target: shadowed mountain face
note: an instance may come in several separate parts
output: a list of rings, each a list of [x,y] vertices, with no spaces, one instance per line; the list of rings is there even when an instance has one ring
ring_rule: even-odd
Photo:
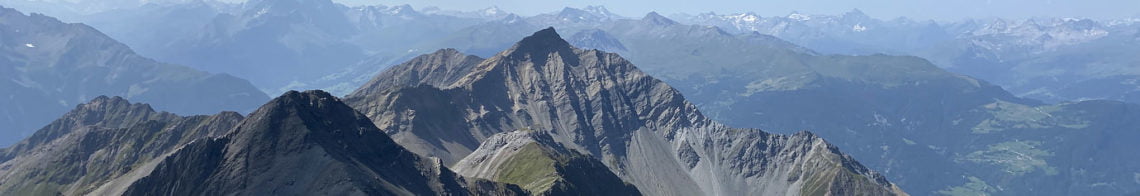
[[[192,143],[162,160],[150,174],[134,183],[126,190],[126,195],[154,195],[158,194],[197,195],[237,194],[244,195],[286,194],[319,195],[448,195],[523,194],[522,190],[515,187],[474,179],[469,180],[458,176],[435,160],[421,157],[405,150],[372,124],[370,120],[327,93],[319,91],[296,92],[291,91],[267,103],[239,124],[226,136]]]
[[[229,111],[211,116],[197,116],[183,117],[168,113],[155,111],[147,104],[132,104],[119,97],[98,97],[90,102],[79,106],[59,119],[40,130],[36,134],[12,147],[2,150],[3,155],[0,159],[0,195],[80,195],[84,194],[111,195],[119,193],[132,181],[153,168],[157,161],[192,141],[222,135],[244,118],[240,115]]]
[[[153,110],[147,104],[132,104],[119,97],[100,97],[77,108],[14,147],[0,150],[0,194],[9,195],[200,195],[231,194],[260,195],[277,193],[335,195],[521,195],[528,193],[517,186],[477,179],[467,179],[454,174],[436,159],[422,158],[404,149],[379,130],[366,118],[327,93],[318,91],[300,93],[294,91],[275,99],[245,119],[237,113],[225,112],[216,115],[183,117]]]
[[[31,134],[35,129],[49,122],[75,105],[100,95],[121,96],[134,100],[151,103],[158,109],[183,114],[206,114],[229,110],[244,111],[252,109],[269,98],[244,80],[223,74],[211,74],[180,66],[161,63],[139,56],[126,46],[85,25],[63,23],[55,19],[38,14],[26,15],[15,10],[0,7],[0,77],[6,78],[0,84],[0,91],[8,92],[0,103],[0,123],[5,125],[0,130],[0,146],[5,146]]]
[[[598,159],[612,171],[645,193],[653,195],[670,194],[692,195],[707,194],[774,194],[797,193],[815,194],[832,193],[903,194],[899,189],[814,135],[803,133],[789,136],[768,134],[758,130],[728,128],[704,117],[676,91],[664,83],[645,74],[615,54],[573,48],[551,28],[540,31],[522,40],[509,49],[481,62],[462,60],[471,58],[447,49],[423,56],[394,68],[379,77],[347,97],[346,101],[369,117],[399,143],[421,155],[439,157],[446,163],[453,164],[470,154],[494,134],[526,129],[547,133],[560,144]],[[423,76],[442,76],[425,80]]]

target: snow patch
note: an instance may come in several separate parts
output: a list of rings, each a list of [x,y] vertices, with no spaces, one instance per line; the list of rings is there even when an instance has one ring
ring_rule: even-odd
[[[269,8],[264,8],[260,10],[254,15],[255,18],[258,17],[262,16],[268,13],[269,12]]]
[[[795,13],[788,15],[788,18],[796,20],[805,21],[811,20],[812,19],[811,16],[803,14]]]
[[[36,45],[29,43],[23,45],[26,47],[31,48],[35,48],[36,46]]]
[[[504,12],[498,8],[493,6],[484,10],[483,13],[486,16],[495,16],[500,14]]]
[[[759,17],[755,15],[749,14],[741,14],[740,19],[747,22],[754,22],[760,19],[759,18]]]
[[[852,27],[852,29],[853,31],[858,32],[863,32],[867,30],[867,27],[860,25],[862,24],[857,24]]]

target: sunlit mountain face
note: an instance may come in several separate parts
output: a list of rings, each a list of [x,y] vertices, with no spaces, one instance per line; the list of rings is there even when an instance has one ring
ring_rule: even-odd
[[[148,0],[0,0],[0,92],[0,173],[0,195],[826,195],[1126,195],[1140,193],[1140,153],[1135,153],[1140,131],[1140,20],[1106,8],[1097,13],[1081,14],[1084,5],[1131,6],[1133,2],[1062,2],[1023,6],[1004,14],[979,14],[976,8],[955,13],[904,14],[936,3],[891,5],[799,4],[806,10],[848,10],[823,14],[790,10],[774,13],[779,1],[759,9],[749,2],[711,2],[680,7],[668,0],[650,4],[618,2],[587,6],[560,2],[419,2],[379,4],[328,0]],[[1066,4],[1070,9],[1025,18]]]

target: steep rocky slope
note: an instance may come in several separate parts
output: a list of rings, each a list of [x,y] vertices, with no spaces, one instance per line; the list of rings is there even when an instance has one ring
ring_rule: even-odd
[[[217,195],[222,194],[255,195],[288,194],[313,195],[509,195],[526,193],[516,186],[460,177],[450,171],[437,160],[420,157],[405,150],[372,124],[368,118],[344,104],[337,98],[321,91],[296,92],[290,91],[266,104],[237,125],[231,132],[222,137],[194,142],[162,160],[150,174],[133,183],[126,191],[125,195]]]
[[[156,112],[147,104],[132,104],[119,97],[98,97],[90,102],[81,105],[61,118],[39,130],[35,135],[10,148],[0,150],[3,154],[0,158],[0,195],[79,195],[92,193],[99,189],[115,189],[116,187],[101,188],[105,184],[111,184],[116,181],[128,181],[135,178],[132,174],[153,168],[155,159],[165,156],[191,141],[221,135],[242,120],[242,116],[231,111],[211,116],[197,116],[183,117],[163,112]]]
[[[347,97],[346,101],[369,117],[399,143],[421,155],[439,157],[446,163],[452,164],[474,151],[482,141],[497,133],[526,129],[548,133],[561,144],[599,159],[614,172],[646,194],[657,195],[702,195],[773,194],[840,194],[853,193],[887,195],[905,193],[878,174],[867,169],[820,138],[808,133],[789,135],[774,135],[757,130],[729,128],[709,120],[670,86],[645,74],[616,54],[573,48],[550,27],[521,40],[511,48],[477,64],[453,63],[448,66],[475,66],[471,68],[429,69],[438,65],[421,61],[413,61],[392,70],[472,70],[468,72],[402,75],[391,78],[377,78]],[[419,59],[444,59],[463,56],[446,50]],[[449,75],[436,80],[416,79],[412,76]],[[404,84],[383,86],[376,83]],[[448,83],[448,78],[460,78]]]
[[[456,173],[466,176],[487,179],[519,185],[537,195],[641,195],[637,188],[625,182],[619,177],[611,172],[603,163],[591,157],[566,148],[557,142],[548,134],[529,130],[499,133],[484,141],[479,148],[460,161],[454,166]]]

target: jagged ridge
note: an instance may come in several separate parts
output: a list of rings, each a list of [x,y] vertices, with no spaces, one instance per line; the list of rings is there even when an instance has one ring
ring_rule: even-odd
[[[88,103],[83,104],[12,148],[4,149],[4,159],[0,161],[0,195],[79,195],[83,194],[114,195],[123,187],[115,186],[115,182],[136,180],[135,173],[145,173],[152,169],[154,160],[165,156],[184,145],[196,140],[221,135],[244,118],[235,112],[225,112],[211,116],[197,116],[183,117],[163,112],[157,112],[145,104],[133,104],[120,97],[109,98],[101,96]]]

